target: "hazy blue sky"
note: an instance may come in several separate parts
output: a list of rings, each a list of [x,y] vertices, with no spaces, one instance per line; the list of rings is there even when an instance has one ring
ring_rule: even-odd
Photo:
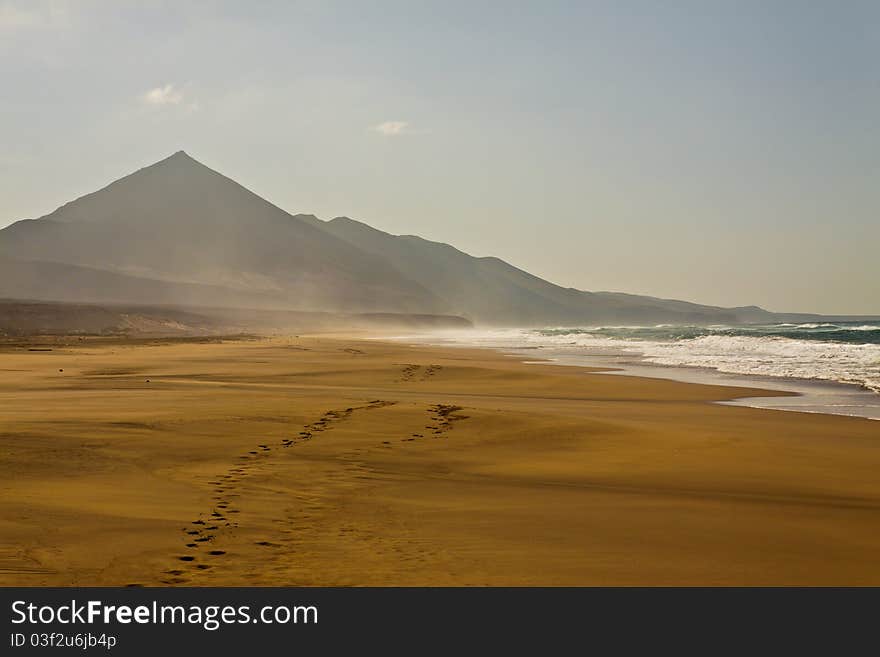
[[[180,149],[290,211],[358,218],[384,230],[446,241],[474,255],[493,254],[560,284],[591,290],[618,290],[728,305],[756,303],[777,310],[880,313],[880,1],[506,2],[248,2],[0,1],[0,225],[36,216]]]

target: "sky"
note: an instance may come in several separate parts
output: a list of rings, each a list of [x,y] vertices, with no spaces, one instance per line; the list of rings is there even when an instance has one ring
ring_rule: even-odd
[[[448,242],[473,255],[494,255],[565,287],[629,292],[729,306],[756,304],[777,311],[880,314],[880,2],[864,1],[709,0],[568,2],[400,1],[209,2],[0,0],[0,225],[38,216],[180,149],[291,212],[356,218],[383,230]]]

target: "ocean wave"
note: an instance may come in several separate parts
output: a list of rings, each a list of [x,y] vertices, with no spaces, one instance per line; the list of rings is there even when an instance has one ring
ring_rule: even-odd
[[[880,324],[840,323],[818,323],[735,326],[718,325],[712,326],[680,325],[661,324],[649,327],[625,326],[605,326],[543,329],[537,332],[542,336],[548,338],[575,338],[586,335],[638,341],[648,341],[687,340],[707,336],[716,335],[750,337],[777,337],[790,339],[841,343],[880,344]]]
[[[880,330],[880,325],[874,324],[868,324],[854,325],[850,323],[813,323],[795,324],[785,323],[774,326],[787,328],[808,329],[821,329],[825,328],[844,331],[867,331]]]
[[[738,336],[705,336],[685,343],[652,345],[645,353],[645,359],[656,364],[710,368],[729,373],[825,380],[858,384],[880,393],[880,345],[857,345],[794,340],[785,338],[754,338]]]
[[[800,326],[805,330],[798,335],[787,329],[761,332],[759,328],[726,327],[717,329],[680,326],[681,327],[611,329],[601,328],[528,332],[528,342],[560,347],[613,349],[625,353],[639,354],[646,361],[660,365],[710,368],[726,373],[823,380],[857,384],[880,393],[880,329],[870,328],[879,332],[874,343],[836,339],[820,340],[806,334],[811,328]]]

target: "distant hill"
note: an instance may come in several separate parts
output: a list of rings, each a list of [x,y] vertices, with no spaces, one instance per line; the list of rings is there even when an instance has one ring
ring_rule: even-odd
[[[785,321],[782,317],[817,318],[813,315],[777,315],[756,307],[725,308],[612,292],[587,292],[555,285],[494,257],[473,257],[451,246],[410,235],[394,236],[343,216],[326,222],[309,215],[292,215],[180,152],[71,202],[40,219],[19,221],[0,231],[0,297],[84,303],[113,303],[340,313],[455,315],[486,325],[526,326],[613,323],[719,323]]]

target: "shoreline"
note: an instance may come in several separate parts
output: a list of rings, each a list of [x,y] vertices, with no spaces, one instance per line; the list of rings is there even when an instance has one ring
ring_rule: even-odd
[[[9,586],[127,585],[152,586],[727,585],[879,585],[880,518],[880,434],[876,423],[859,418],[794,413],[717,404],[764,391],[627,376],[609,376],[584,368],[524,362],[485,348],[437,347],[327,334],[264,338],[67,344],[48,351],[0,351],[0,583]]]
[[[526,363],[535,358],[534,354],[542,354],[536,361],[603,371],[610,375],[639,377],[704,385],[715,385],[787,392],[791,395],[761,395],[733,400],[720,400],[716,403],[756,408],[880,420],[880,394],[858,384],[821,379],[805,379],[793,377],[730,373],[707,367],[656,364],[631,353],[595,350],[592,354],[586,347],[579,353],[551,347],[494,345],[469,342],[465,340],[428,334],[385,338],[438,346],[486,348],[523,359]]]
[[[824,380],[737,374],[724,372],[709,368],[615,361],[604,373],[611,375],[643,377],[704,385],[719,385],[791,393],[787,395],[774,395],[764,394],[732,400],[719,400],[715,403],[774,410],[865,418],[871,420],[880,420],[880,395],[858,384]],[[551,360],[561,365],[601,367],[602,357],[581,356],[584,361],[597,360],[586,365],[576,361],[579,357],[572,357],[569,363],[564,358]]]

